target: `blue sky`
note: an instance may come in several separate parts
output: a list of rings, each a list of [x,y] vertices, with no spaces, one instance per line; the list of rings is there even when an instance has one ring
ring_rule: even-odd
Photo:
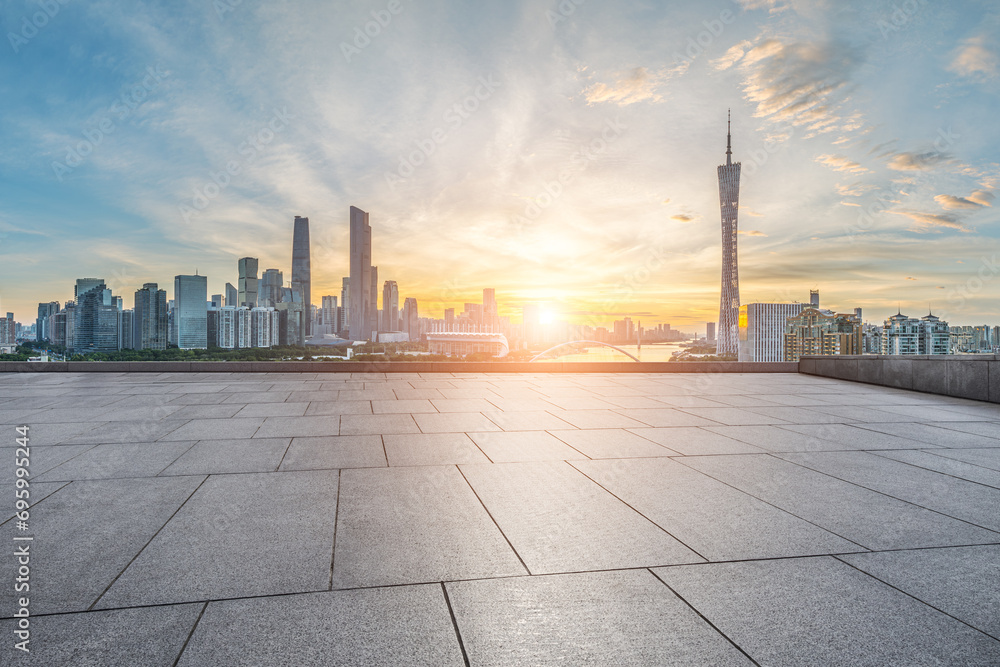
[[[313,2],[99,2],[6,2],[0,76],[3,147],[0,157],[0,309],[32,321],[37,302],[70,299],[76,277],[103,277],[130,306],[134,289],[153,281],[172,291],[173,275],[197,271],[208,276],[210,294],[236,279],[236,259],[249,255],[289,276],[293,216],[311,218],[314,298],[338,292],[348,269],[347,211],[352,204],[371,212],[374,263],[428,314],[478,299],[483,287],[496,287],[498,301],[515,317],[522,302],[537,300],[577,321],[602,321],[626,315],[695,332],[717,317],[721,258],[716,165],[724,162],[726,109],[732,107],[734,160],[742,160],[740,268],[742,302],[799,300],[818,287],[825,306],[841,310],[862,306],[872,322],[896,311],[922,315],[930,307],[956,324],[998,323],[998,241],[1000,12],[992,2],[862,2],[751,0],[686,3],[527,0],[491,3],[408,0]]]

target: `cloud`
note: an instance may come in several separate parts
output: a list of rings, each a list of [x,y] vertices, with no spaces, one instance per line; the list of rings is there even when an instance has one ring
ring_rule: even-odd
[[[846,206],[860,207],[862,205],[855,202],[845,201],[841,201],[840,204]]]
[[[669,198],[665,198],[662,203],[665,204],[669,204],[671,201],[671,199]]]
[[[956,51],[951,63],[946,69],[957,73],[962,76],[979,79],[986,79],[995,77],[998,71],[998,56],[988,45],[985,37],[981,35],[966,39]]]
[[[768,235],[760,231],[756,230],[738,230],[738,234],[742,235],[758,237],[767,237]]]
[[[888,163],[889,168],[899,171],[928,171],[940,164],[951,162],[953,158],[948,154],[938,151],[929,151],[921,153],[906,152],[895,153]]]
[[[849,185],[842,185],[838,183],[835,186],[838,194],[842,196],[847,196],[860,197],[866,192],[876,188],[874,185],[860,183],[856,183]]]
[[[669,77],[668,73],[652,73],[644,67],[638,67],[621,76],[613,84],[596,83],[585,89],[585,97],[589,105],[600,103],[609,102],[624,106],[643,101],[657,102],[663,100],[662,95],[656,92],[658,87],[666,81]]]
[[[778,4],[778,0],[735,0],[745,10],[768,9],[770,13],[775,14],[788,9],[788,5],[784,5]]]
[[[933,231],[940,232],[942,228],[954,229],[966,233],[973,231],[961,223],[958,219],[951,215],[945,214],[934,214],[908,210],[900,210],[898,211],[887,211],[890,213],[907,217],[917,223],[913,230],[919,232]]]
[[[752,217],[764,217],[763,214],[752,210],[752,209],[741,207],[739,209],[740,214]]]
[[[695,220],[694,216],[686,214],[676,214],[671,216],[671,219],[682,222],[690,222]]]
[[[744,40],[728,49],[721,57],[710,61],[710,65],[717,70],[725,70],[730,68],[743,58],[748,48],[752,47],[752,43]]]
[[[989,191],[976,190],[966,198],[943,194],[933,197],[945,210],[962,209],[978,209],[984,207],[990,207],[992,202],[996,197]]]
[[[908,277],[910,276],[906,277],[906,280],[912,281],[916,281],[917,279],[913,277]]]
[[[852,173],[869,173],[870,170],[842,155],[823,154],[816,158],[816,162],[829,166],[837,171],[844,171]]]
[[[845,122],[838,111],[843,102],[851,75],[862,63],[862,52],[855,47],[842,42],[829,40],[823,41],[786,43],[772,38],[761,41],[743,56],[740,66],[745,73],[744,90],[747,98],[756,105],[755,116],[796,126],[804,126],[813,134],[835,131],[848,132],[856,130],[863,124],[857,113]]]

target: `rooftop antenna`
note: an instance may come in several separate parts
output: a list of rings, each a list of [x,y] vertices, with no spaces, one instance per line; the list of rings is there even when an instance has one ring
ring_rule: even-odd
[[[726,153],[727,157],[727,166],[731,165],[731,109],[727,109],[727,149]]]

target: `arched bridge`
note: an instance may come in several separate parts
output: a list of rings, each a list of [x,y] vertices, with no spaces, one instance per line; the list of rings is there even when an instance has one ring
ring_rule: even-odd
[[[548,353],[560,348],[573,345],[588,344],[608,347],[624,354],[629,357],[634,361],[639,362],[640,360],[628,352],[616,346],[604,342],[589,340],[579,340],[581,341],[576,341],[561,343],[546,350],[533,357],[529,362],[534,362]]]

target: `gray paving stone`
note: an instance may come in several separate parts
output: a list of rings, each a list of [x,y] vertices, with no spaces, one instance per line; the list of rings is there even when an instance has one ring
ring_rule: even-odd
[[[443,413],[439,414],[415,414],[411,416],[422,433],[449,433],[495,431],[501,431],[500,427],[491,421],[481,413]]]
[[[483,412],[487,418],[505,431],[540,431],[558,429],[573,429],[573,425],[547,412],[541,411],[519,412],[515,411],[495,412]]]
[[[675,591],[760,664],[796,667],[807,665],[985,665],[1000,662],[1000,643],[833,558],[824,557],[661,568],[654,571]]]
[[[675,427],[673,428],[656,428],[628,429],[631,433],[652,441],[682,455],[705,455],[751,453],[763,453],[763,449],[745,443],[703,428],[693,427]]]
[[[338,473],[334,471],[303,471],[295,472],[222,475],[210,477],[113,584],[98,603],[97,608],[130,606],[318,590],[328,587],[337,500]],[[190,480],[190,476],[156,480]]]
[[[751,665],[750,661],[646,570],[572,574],[446,583],[457,622],[471,665]]]
[[[988,437],[941,427],[937,425],[917,423],[860,424],[856,426],[866,429],[919,441],[937,447],[991,447],[996,445],[996,441]]]
[[[282,403],[251,403],[244,406],[235,416],[238,417],[300,417],[304,415],[306,410],[309,406],[309,402],[286,402]]]
[[[255,434],[264,422],[264,418],[231,418],[226,420],[214,419],[199,419],[190,421],[160,438],[159,441],[188,440],[250,438]]]
[[[907,415],[889,412],[881,409],[862,406],[841,406],[831,405],[829,406],[814,406],[811,410],[837,418],[841,422],[879,423],[894,422],[907,422],[914,421],[913,417]],[[793,423],[809,423],[796,420],[792,420]],[[830,423],[837,423],[836,419]]]
[[[861,424],[856,425],[838,424],[823,424],[819,425],[786,425],[781,428],[836,443],[836,446],[826,448],[830,450],[870,450],[927,448],[935,446],[928,443],[919,443],[912,438],[902,437],[863,428]]]
[[[857,551],[857,545],[670,459],[651,460],[573,461],[572,465],[706,559],[714,561],[785,557]]]
[[[994,470],[1000,470],[1000,449],[996,448],[989,448],[985,449],[953,449],[933,450],[937,455],[956,460],[962,461]]]
[[[704,427],[704,430],[743,442],[767,451],[824,451],[841,448],[840,446],[828,440],[824,440],[811,435],[791,431],[778,426],[768,425],[752,425],[750,426],[720,426]]]
[[[13,656],[3,664],[43,667],[70,665],[76,667],[113,666],[173,667],[202,609],[202,604],[188,604],[33,617],[30,622],[31,641],[28,645],[30,653],[22,654],[10,645],[3,646],[3,655]],[[12,637],[16,621],[9,619],[0,621],[0,630],[6,638]]]
[[[687,408],[680,409],[666,408],[640,409],[619,409],[618,412],[636,421],[631,427],[663,427],[706,426],[718,425],[718,422],[688,413]],[[721,409],[733,409],[731,408],[717,408]],[[584,426],[582,428],[595,428]],[[622,426],[623,429],[630,426]]]
[[[60,445],[74,437],[93,429],[95,424],[89,423],[49,424],[38,424],[29,427],[29,445],[33,447],[37,446]],[[4,444],[14,445],[16,436],[11,426],[9,432],[9,440]],[[7,432],[2,435],[7,436]]]
[[[34,478],[38,481],[66,481],[155,476],[191,448],[194,443],[190,441],[179,441],[154,444],[111,444],[88,446],[87,450]],[[69,448],[64,446],[59,449]]]
[[[38,446],[33,444],[34,440],[30,438],[27,459],[31,482],[37,481],[40,476],[47,471],[89,450],[93,445]],[[0,453],[4,464],[0,470],[0,484],[5,489],[13,489],[16,478],[16,461],[25,459],[23,451],[15,447],[2,447]]]
[[[464,463],[486,463],[490,461],[471,438],[465,433],[431,433],[427,434],[403,434],[382,436],[389,466],[450,465]]]
[[[586,459],[586,456],[545,431],[519,431],[515,432],[479,432],[467,434],[494,463],[509,462],[555,460]]]
[[[527,574],[525,569],[456,466],[342,470],[333,576],[334,588],[424,583],[450,580]]]
[[[905,417],[913,421],[928,422],[975,422],[983,420],[983,416],[966,414],[952,410],[928,406],[881,406],[878,411]]]
[[[341,416],[341,435],[356,435],[414,433],[421,432],[412,416],[408,414],[376,415],[364,415],[346,414]]]
[[[231,394],[224,399],[223,404],[275,403],[282,403],[289,399],[290,391],[269,391],[251,392],[235,392]]]
[[[495,407],[482,412],[490,412],[498,410],[505,412],[520,412],[535,413],[544,411],[554,409],[554,405],[540,397],[533,398],[491,398],[486,400]]]
[[[265,418],[259,429],[253,434],[253,438],[295,437],[316,436],[334,436],[340,434],[341,416],[305,416],[295,417],[275,416]]]
[[[259,665],[271,667],[327,666],[411,665],[462,666],[463,658],[440,585],[424,585],[349,591],[340,591],[213,602],[209,604],[180,661],[179,666],[224,665]]]
[[[784,424],[789,422],[783,419],[769,416],[747,409],[729,407],[711,408],[693,408],[683,408],[683,412],[708,420],[704,423],[692,424],[675,424],[681,426],[691,425],[692,426],[749,425]],[[658,426],[662,424],[653,424]]]
[[[365,415],[372,415],[371,401],[336,401],[334,402],[310,402],[305,414],[308,416],[324,416],[356,414]]]
[[[846,555],[838,558],[942,611],[953,616],[1000,640],[1000,546],[992,545]]]
[[[621,458],[670,456],[677,455],[677,452],[627,430],[621,429],[581,429],[579,430],[560,430],[550,431],[553,435],[590,458]]]
[[[178,477],[87,481],[71,483],[45,498],[31,510],[28,532],[17,531],[18,536],[32,535],[36,538],[31,544],[31,611],[34,615],[87,610],[204,479],[199,477]],[[0,617],[10,617],[14,611],[15,594],[12,586],[4,586],[0,592]],[[0,569],[5,581],[12,582],[15,577],[14,558],[6,558],[0,565]],[[0,535],[6,544],[13,545],[14,522],[9,522],[0,529]]]
[[[429,413],[434,413],[439,412],[429,400],[421,399],[407,399],[405,400],[376,400],[372,401],[372,413],[377,414]]]
[[[746,407],[747,411],[766,416],[780,419],[786,422],[796,424],[851,423],[853,419],[830,414],[811,408],[788,406],[775,406],[771,407]]]
[[[659,564],[700,562],[702,558],[563,461],[461,466],[462,472],[532,574],[537,574],[619,568],[643,567]]]
[[[241,405],[234,405],[197,404],[193,405],[186,405],[174,411],[171,416],[172,419],[184,419],[186,420],[211,418],[216,419],[228,419],[237,415],[241,408]]]
[[[556,417],[570,424],[574,427],[584,429],[607,428],[633,428],[654,425],[639,421],[626,415],[626,413],[643,412],[643,411],[620,410],[616,411],[608,410],[585,410],[581,411],[553,409],[548,411]]]
[[[276,470],[291,441],[290,438],[256,438],[252,439],[212,440],[199,441],[159,474],[164,475],[208,475],[212,474],[266,472]]]
[[[734,456],[691,457],[676,460],[862,546],[874,550],[995,542],[997,534],[861,487],[768,455],[740,455]]]
[[[354,436],[304,437],[294,437],[280,465],[280,470],[302,470],[371,467],[383,467],[387,465],[382,439],[379,435],[356,435]]]
[[[984,436],[995,440],[993,447],[1000,447],[1000,424],[993,422],[939,422],[937,425],[943,428],[973,434]]]
[[[1000,530],[1000,490],[885,458],[866,452],[827,452],[823,453],[790,453],[777,455],[786,460],[907,502],[996,531]],[[1000,541],[1000,531],[996,536]]]
[[[1000,470],[995,470],[952,458],[944,457],[930,451],[905,450],[887,451],[872,452],[876,455],[955,477],[1000,489]]]
[[[438,412],[445,413],[467,413],[493,411],[496,409],[494,405],[485,399],[481,398],[463,398],[461,399],[449,398],[443,399],[434,399],[429,401]]]
[[[93,424],[92,428],[68,439],[64,440],[64,444],[100,444],[123,443],[152,443],[168,435],[188,422],[184,420],[149,420],[141,419],[134,422],[110,422]]]

